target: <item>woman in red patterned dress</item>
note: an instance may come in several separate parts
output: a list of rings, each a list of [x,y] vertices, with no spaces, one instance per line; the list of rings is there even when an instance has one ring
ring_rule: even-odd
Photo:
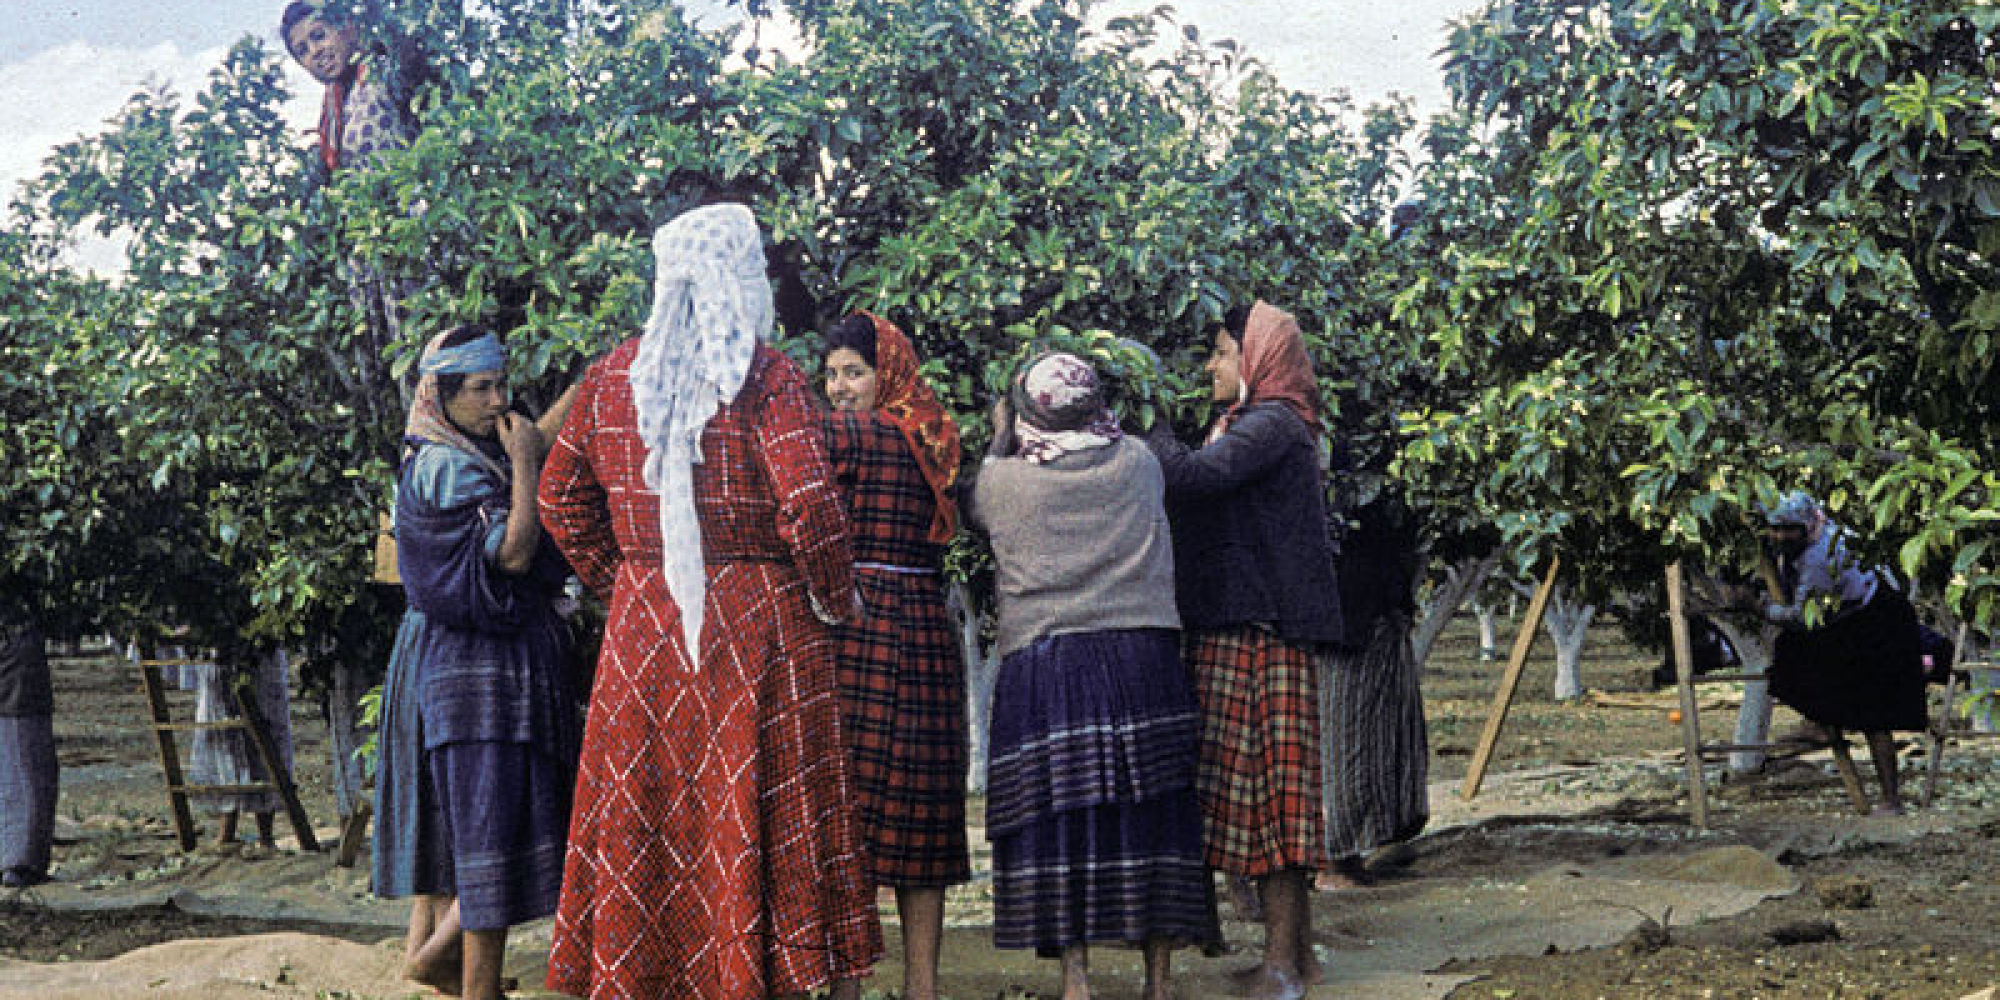
[[[836,997],[852,997],[883,946],[853,813],[848,757],[842,752],[829,622],[851,616],[857,605],[845,519],[827,467],[822,428],[803,373],[760,339],[772,328],[772,300],[759,231],[748,208],[727,203],[686,212],[655,234],[656,287],[646,331],[592,366],[546,464],[540,494],[544,523],[586,584],[609,597],[609,616],[588,717],[569,849],[547,980],[552,989],[593,998],[756,1000],[834,987]]]
[[[825,417],[830,458],[849,516],[866,616],[836,630],[843,729],[855,764],[858,816],[875,884],[893,887],[904,938],[904,1000],[935,1000],[945,888],[970,879],[965,816],[967,749],[964,667],[946,608],[940,576],[943,548],[956,532],[958,515],[950,490],[961,459],[958,430],[919,373],[915,350],[906,336],[885,319],[857,312],[829,331],[824,362],[828,397],[836,409]]]

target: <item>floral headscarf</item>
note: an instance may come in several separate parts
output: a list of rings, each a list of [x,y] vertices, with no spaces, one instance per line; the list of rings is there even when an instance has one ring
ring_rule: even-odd
[[[1089,363],[1070,353],[1051,352],[1028,362],[1016,376],[1010,394],[1015,413],[1016,455],[1032,463],[1043,464],[1062,455],[1110,445],[1124,436],[1115,417],[1105,405],[1095,370]]]
[[[919,372],[916,351],[906,335],[886,318],[862,312],[874,325],[877,385],[876,409],[898,426],[934,495],[934,514],[926,539],[935,544],[947,544],[957,532],[959,510],[949,490],[958,473],[962,455],[958,429]]]
[[[491,332],[451,348],[441,346],[461,328],[453,327],[434,336],[425,348],[418,365],[420,376],[404,432],[406,457],[427,441],[455,448],[475,458],[503,483],[511,482],[511,472],[505,464],[497,460],[451,421],[445,410],[438,376],[446,374],[466,375],[505,369],[506,354],[497,337]]]
[[[1237,402],[1222,415],[1208,439],[1216,441],[1244,408],[1257,403],[1278,402],[1295,412],[1316,435],[1324,430],[1318,415],[1319,403],[1318,386],[1299,325],[1291,315],[1259,299],[1250,310],[1239,346],[1241,350],[1240,372],[1241,388]]]
[[[647,447],[644,482],[659,494],[666,583],[679,610],[689,659],[698,665],[706,580],[700,528],[695,512],[692,467],[702,460],[698,441],[706,424],[722,405],[732,402],[746,380],[758,343],[770,330],[776,316],[759,227],[749,209],[739,204],[719,204],[687,211],[660,228],[654,236],[656,272],[652,309],[628,375],[637,416],[638,432]]]

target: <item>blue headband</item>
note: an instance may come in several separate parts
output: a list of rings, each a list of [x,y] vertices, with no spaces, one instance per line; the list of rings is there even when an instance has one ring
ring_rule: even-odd
[[[470,374],[505,369],[506,353],[497,337],[489,332],[475,339],[453,347],[440,349],[423,358],[418,367],[421,374]]]

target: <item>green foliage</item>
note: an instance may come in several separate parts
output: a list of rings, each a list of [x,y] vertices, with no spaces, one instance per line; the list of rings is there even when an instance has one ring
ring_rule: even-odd
[[[1427,236],[1441,248],[1433,269],[1395,297],[1396,317],[1428,331],[1439,370],[1461,390],[1443,406],[1411,411],[1402,469],[1428,496],[1461,495],[1524,549],[1556,544],[1597,571],[1617,571],[1605,528],[1627,522],[1659,559],[1688,554],[1720,565],[1747,559],[1757,505],[1796,485],[1816,491],[1837,517],[1873,539],[1878,556],[1937,584],[1981,623],[1991,623],[1998,590],[1987,553],[2000,503],[1992,475],[1996,381],[1991,377],[1999,168],[1994,152],[2000,13],[1950,2],[1598,0],[1581,4],[1532,1],[1492,5],[1455,26],[1447,63],[1455,114],[1433,125],[1423,174]]]
[[[428,335],[450,323],[481,322],[504,333],[517,391],[533,405],[548,401],[590,360],[636,330],[649,300],[651,228],[694,202],[720,194],[749,200],[819,301],[818,322],[857,306],[887,314],[915,337],[930,377],[978,447],[996,372],[1031,342],[1076,342],[1103,363],[1136,417],[1199,425],[1206,393],[1190,390],[1210,328],[1230,304],[1261,295],[1295,312],[1321,358],[1329,406],[1368,455],[1378,488],[1395,431],[1386,418],[1425,365],[1392,338],[1382,262],[1412,259],[1380,234],[1411,118],[1400,106],[1357,115],[1346,102],[1288,92],[1230,42],[1204,43],[1157,12],[1087,33],[1081,0],[834,0],[791,5],[813,46],[801,61],[753,51],[746,67],[726,60],[732,38],[692,30],[664,0],[500,0],[471,11],[457,0],[358,0],[352,5],[388,54],[377,65],[414,83],[421,134],[410,147],[329,179],[280,119],[280,57],[251,40],[236,46],[199,95],[140,93],[102,134],[62,147],[21,200],[0,296],[7,357],[0,503],[8,510],[7,584],[37,591],[42,608],[125,631],[189,624],[198,644],[234,649],[293,642],[371,669],[386,660],[388,606],[364,583],[375,516],[388,502],[409,365]],[[50,263],[53,243],[80,226],[133,235],[130,271],[120,283],[89,282]],[[409,288],[402,335],[380,342],[346,294],[357,267]],[[427,58],[429,73],[406,73],[410,51]]]

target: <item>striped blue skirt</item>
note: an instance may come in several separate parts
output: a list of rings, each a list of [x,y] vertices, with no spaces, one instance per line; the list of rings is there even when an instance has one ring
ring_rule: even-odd
[[[1220,939],[1211,877],[1204,863],[1199,809],[1194,795],[1197,725],[1195,704],[1181,660],[1177,633],[1167,630],[1118,630],[1047,636],[1004,658],[993,698],[987,825],[995,866],[995,944],[1003,948],[1032,948],[1051,956],[1071,945],[1160,941],[1199,945]]]

